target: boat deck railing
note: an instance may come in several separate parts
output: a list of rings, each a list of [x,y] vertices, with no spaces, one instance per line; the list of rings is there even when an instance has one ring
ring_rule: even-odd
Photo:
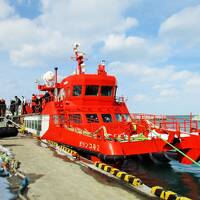
[[[144,119],[142,120],[147,120],[149,121],[156,127],[164,129],[172,130],[186,132],[195,132],[195,131],[199,132],[199,125],[200,125],[197,120],[193,120],[192,118],[192,114],[190,114],[190,117],[186,116],[182,116],[170,115],[172,116],[164,115],[157,115],[149,114],[137,113],[133,113],[135,114],[131,114],[132,119],[138,121]]]
[[[86,136],[92,137],[99,140],[112,140],[116,141],[125,142],[131,141],[131,138],[130,133],[129,135],[127,130],[125,134],[123,131],[127,129],[124,128],[128,126],[127,125],[126,123],[109,123],[106,125],[99,125],[99,123],[97,123],[96,119],[90,119],[90,123],[83,123],[79,121],[81,119],[77,118],[79,119],[69,119],[65,122],[67,130],[71,130],[79,134],[88,135]],[[121,129],[121,133],[120,135],[120,131]],[[117,134],[112,134],[115,133]]]

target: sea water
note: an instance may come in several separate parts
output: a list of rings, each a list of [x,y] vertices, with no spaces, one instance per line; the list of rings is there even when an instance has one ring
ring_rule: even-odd
[[[160,186],[167,190],[173,191],[183,196],[189,197],[194,200],[199,200],[200,198],[200,168],[194,165],[185,165],[181,164],[176,161],[172,161],[169,163],[161,164],[147,163],[130,159],[124,162],[122,170],[123,170],[139,178],[147,185],[151,187],[156,186]]]
[[[161,186],[165,189],[173,191],[181,195],[189,197],[194,200],[200,200],[200,167],[194,164],[192,165],[185,165],[180,163],[176,161],[172,161],[169,163],[162,164],[160,165],[151,163],[151,164],[138,161],[136,162],[130,159],[130,160],[125,161],[123,165],[123,170],[127,171],[132,174],[138,177],[146,184],[150,186]],[[177,118],[177,121],[182,122],[186,119],[186,120],[190,121],[190,116],[188,115],[175,115],[177,116],[173,116],[176,121]],[[200,121],[199,123],[199,127],[198,127],[200,130]],[[187,128],[187,131],[189,131],[189,128]]]

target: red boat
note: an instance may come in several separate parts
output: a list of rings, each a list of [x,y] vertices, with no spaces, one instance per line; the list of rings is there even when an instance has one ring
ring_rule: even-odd
[[[74,49],[77,66],[75,74],[69,76],[65,78],[60,82],[57,81],[57,68],[55,68],[55,73],[49,72],[44,75],[45,84],[37,86],[41,94],[32,96],[32,102],[23,106],[24,117],[24,121],[27,131],[34,133],[43,140],[54,141],[58,143],[63,144],[93,159],[99,159],[105,162],[110,162],[123,159],[134,156],[145,157],[148,155],[153,161],[168,161],[171,159],[170,155],[175,153],[177,161],[187,164],[200,160],[200,137],[198,127],[193,128],[193,121],[190,121],[190,130],[186,132],[187,123],[184,130],[181,129],[179,122],[175,121],[172,122],[165,118],[160,119],[148,118],[143,115],[138,116],[130,114],[123,97],[117,97],[117,81],[115,77],[107,73],[105,67],[104,63],[99,64],[96,74],[85,74],[84,54],[78,50],[79,45],[76,44]]]

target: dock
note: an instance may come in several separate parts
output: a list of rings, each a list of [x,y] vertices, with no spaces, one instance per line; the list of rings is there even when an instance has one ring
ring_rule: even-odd
[[[138,194],[134,191],[130,190],[119,183],[114,181],[110,178],[79,165],[71,161],[64,158],[64,156],[59,155],[54,151],[46,147],[42,147],[37,139],[35,139],[30,136],[20,136],[15,137],[0,139],[0,144],[7,148],[11,150],[15,156],[15,158],[21,162],[20,170],[28,177],[30,182],[27,197],[32,200],[47,200],[45,199],[52,200],[60,199],[93,200],[111,199],[120,200],[138,199],[142,200],[146,198]]]

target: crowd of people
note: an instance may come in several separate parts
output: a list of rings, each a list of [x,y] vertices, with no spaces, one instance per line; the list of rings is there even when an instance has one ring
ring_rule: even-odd
[[[21,108],[22,103],[21,99],[17,96],[15,96],[14,100],[11,100],[10,103],[10,111],[14,117],[15,114],[16,116],[20,113],[22,106]]]
[[[50,95],[47,91],[45,94],[41,96],[33,94],[32,95],[32,100],[28,104],[23,95],[21,99],[17,96],[10,100],[10,105],[8,106],[7,107],[6,102],[4,99],[0,99],[0,117],[5,117],[7,110],[14,116],[17,116],[21,114],[34,113],[38,113],[42,111],[43,103],[45,103],[49,101],[50,99]],[[31,108],[31,112],[30,110]]]
[[[37,113],[42,111],[43,104],[44,102],[48,102],[50,99],[50,95],[47,91],[44,95],[40,96],[38,96],[34,94],[32,94],[32,111],[33,113]]]
[[[22,100],[17,96],[15,96],[14,99],[10,100],[10,106],[8,106],[6,105],[6,101],[4,99],[0,99],[0,117],[5,117],[6,113],[6,109],[7,111],[8,109],[13,116],[16,115],[16,116],[20,114],[23,106],[24,105],[23,100]],[[22,95],[22,99],[24,98]]]

